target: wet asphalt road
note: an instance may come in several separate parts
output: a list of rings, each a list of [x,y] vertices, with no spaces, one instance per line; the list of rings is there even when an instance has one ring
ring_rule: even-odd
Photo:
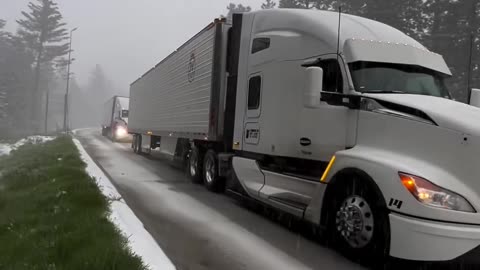
[[[222,270],[227,269],[235,270],[246,269],[325,269],[350,270],[363,268],[338,254],[303,235],[289,229],[285,226],[247,208],[236,200],[225,195],[209,193],[203,186],[192,184],[183,171],[175,167],[155,152],[150,157],[135,155],[128,144],[113,143],[100,135],[100,131],[94,129],[78,130],[76,136],[91,156],[110,178],[126,201],[177,268],[181,270],[214,269]]]

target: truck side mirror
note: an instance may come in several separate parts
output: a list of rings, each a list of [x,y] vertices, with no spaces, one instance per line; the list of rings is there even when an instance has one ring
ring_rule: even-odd
[[[480,108],[480,89],[471,89],[471,91],[469,103],[471,105]]]
[[[323,69],[314,65],[313,67],[306,67],[306,73],[307,73],[303,99],[304,106],[308,108],[315,108],[319,106],[320,102],[323,84]]]

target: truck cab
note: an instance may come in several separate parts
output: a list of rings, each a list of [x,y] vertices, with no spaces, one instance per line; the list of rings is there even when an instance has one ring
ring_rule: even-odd
[[[103,111],[102,128],[102,135],[110,137],[114,141],[127,141],[131,139],[131,137],[128,133],[129,106],[129,97],[114,96],[107,101],[104,105]]]
[[[480,244],[480,170],[476,160],[480,152],[480,109],[453,100],[443,80],[452,75],[442,56],[429,51],[419,43],[398,30],[378,22],[350,15],[330,12],[297,10],[271,10],[234,15],[232,33],[239,35],[238,80],[236,90],[235,124],[232,148],[235,152],[232,162],[234,177],[248,196],[329,230],[334,242],[349,253],[367,257],[388,255],[398,258],[423,261],[447,261],[470,256]]]

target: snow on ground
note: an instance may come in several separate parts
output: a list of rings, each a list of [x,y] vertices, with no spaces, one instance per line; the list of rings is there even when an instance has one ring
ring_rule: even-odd
[[[0,156],[8,155],[13,151],[26,144],[38,144],[43,143],[54,140],[57,137],[49,136],[31,136],[20,140],[13,144],[10,144],[0,143]]]
[[[111,210],[110,219],[124,235],[128,240],[129,246],[133,252],[140,256],[145,264],[152,270],[166,270],[175,269],[175,267],[158,245],[154,239],[145,229],[142,223],[121,197],[121,196],[108,178],[87,153],[81,144],[77,139],[73,140],[79,151],[83,160],[87,165],[86,172],[95,179],[97,184],[102,192],[111,202],[110,206]]]

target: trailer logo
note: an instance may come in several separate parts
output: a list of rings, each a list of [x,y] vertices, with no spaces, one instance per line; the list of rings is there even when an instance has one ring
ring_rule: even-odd
[[[195,80],[196,66],[196,57],[194,52],[192,52],[188,65],[188,80],[190,83],[194,81]]]

